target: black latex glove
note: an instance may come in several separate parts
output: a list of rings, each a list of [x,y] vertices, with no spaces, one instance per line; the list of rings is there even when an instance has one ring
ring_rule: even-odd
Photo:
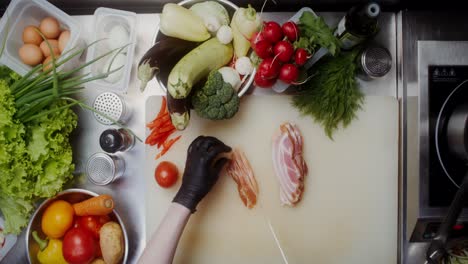
[[[225,164],[229,161],[227,158],[220,158],[215,162],[216,157],[220,154],[226,152],[230,152],[231,148],[216,138],[212,137],[199,136],[191,144],[188,149],[185,168],[181,186],[173,201],[182,205],[193,211],[194,213],[198,204],[212,188],[217,181],[221,170]]]

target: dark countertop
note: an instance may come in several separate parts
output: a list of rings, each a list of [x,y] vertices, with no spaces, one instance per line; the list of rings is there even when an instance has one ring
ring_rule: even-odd
[[[164,4],[170,2],[179,2],[179,0],[48,0],[53,4],[72,15],[79,15],[92,14],[97,7],[106,7],[133,11],[139,13],[156,13],[161,11]],[[338,12],[345,11],[357,4],[367,2],[362,0],[271,0],[266,3],[264,12],[270,12],[286,11],[293,12],[305,6],[310,7],[316,11],[331,11]],[[462,5],[463,1],[451,0],[445,0],[443,6],[440,1],[410,0],[373,0],[379,3],[384,11],[389,12],[395,12],[406,9],[413,10],[439,10],[456,9]],[[258,10],[262,7],[264,0],[233,0],[233,2],[239,6],[246,6],[250,4]],[[3,13],[10,0],[0,0],[0,14]]]

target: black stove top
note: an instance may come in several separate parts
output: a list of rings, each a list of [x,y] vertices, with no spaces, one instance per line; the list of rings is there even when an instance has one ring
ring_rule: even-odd
[[[429,207],[448,207],[450,204],[458,188],[455,184],[460,184],[468,168],[462,161],[448,151],[446,136],[446,123],[456,105],[468,102],[468,82],[464,83],[468,78],[468,66],[429,66],[429,138],[430,142],[429,153]],[[436,138],[438,135],[439,149],[436,148]],[[440,114],[439,129],[437,133],[437,123]],[[465,206],[468,206],[468,202]]]

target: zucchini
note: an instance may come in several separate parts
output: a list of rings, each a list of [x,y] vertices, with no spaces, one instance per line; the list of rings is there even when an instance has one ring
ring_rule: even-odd
[[[233,49],[231,44],[226,45],[219,42],[218,38],[212,38],[191,51],[180,60],[171,71],[168,78],[168,85],[167,83],[168,92],[176,99],[182,99],[187,97],[195,84],[207,76],[212,70],[216,70],[229,63],[233,56]]]
[[[164,5],[160,21],[160,31],[164,34],[168,36],[190,41],[199,42],[207,40],[211,36],[206,27],[202,19],[198,17],[195,13],[179,5],[172,3],[168,3]]]

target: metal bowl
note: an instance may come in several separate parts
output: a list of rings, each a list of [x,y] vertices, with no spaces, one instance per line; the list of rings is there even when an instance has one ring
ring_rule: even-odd
[[[253,72],[249,75],[244,76],[241,80],[242,82],[238,92],[238,96],[241,97],[248,91],[252,84],[254,80],[255,72],[256,74],[256,69],[254,68]],[[229,14],[231,19],[234,13],[239,7],[233,3],[229,1],[225,0],[213,0],[219,3],[225,7]],[[167,82],[167,76],[160,76],[158,73],[155,78],[163,91],[166,93],[167,89],[165,85]],[[188,8],[197,3],[204,2],[208,0],[185,0],[178,3],[178,5]],[[155,35],[153,39],[153,44],[160,41],[166,37],[163,33],[159,34],[159,26],[156,31]]]
[[[87,190],[81,189],[68,189],[58,194],[54,197],[50,198],[46,200],[40,205],[31,218],[26,231],[25,242],[26,240],[26,247],[28,250],[28,262],[34,264],[39,263],[37,259],[37,255],[39,248],[37,244],[34,240],[32,236],[32,231],[37,231],[40,237],[46,238],[45,234],[41,231],[41,219],[45,209],[55,200],[63,200],[67,201],[71,203],[76,203],[98,195],[98,194]],[[118,213],[114,210],[109,216],[114,221],[118,222],[122,229],[124,237],[124,254],[121,263],[127,263],[129,245],[128,237],[125,226],[123,222]]]

